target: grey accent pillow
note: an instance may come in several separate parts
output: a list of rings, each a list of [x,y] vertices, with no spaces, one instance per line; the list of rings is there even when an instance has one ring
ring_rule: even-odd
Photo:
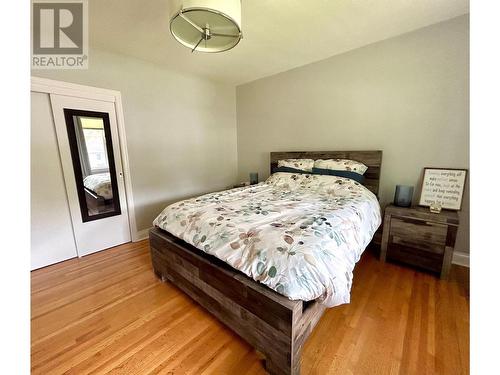
[[[347,178],[351,179],[360,183],[363,184],[365,179],[364,176],[355,172],[343,170],[322,169],[318,168],[313,168],[312,174],[316,174],[325,175],[330,175]]]
[[[307,174],[311,173],[311,172],[293,168],[287,167],[277,167],[274,171],[274,173],[280,172],[293,173],[303,174]],[[314,168],[313,169],[314,171]]]

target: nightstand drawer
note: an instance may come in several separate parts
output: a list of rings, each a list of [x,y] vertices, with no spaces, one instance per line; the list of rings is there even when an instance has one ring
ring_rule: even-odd
[[[390,243],[413,248],[437,254],[443,254],[445,248],[447,232],[447,225],[421,220],[416,220],[408,218],[396,217],[392,217],[390,225]]]
[[[440,273],[443,261],[443,255],[430,252],[424,251],[396,243],[389,243],[387,250],[387,258],[412,265],[416,267]]]

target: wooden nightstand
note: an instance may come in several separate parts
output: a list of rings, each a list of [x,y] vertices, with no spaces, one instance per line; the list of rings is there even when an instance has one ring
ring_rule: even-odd
[[[385,210],[383,234],[380,255],[380,259],[383,263],[387,258],[410,264],[414,266],[438,273],[442,279],[447,279],[450,268],[459,222],[457,211],[443,211],[438,214],[431,213],[427,207],[416,207],[406,208],[388,205]]]

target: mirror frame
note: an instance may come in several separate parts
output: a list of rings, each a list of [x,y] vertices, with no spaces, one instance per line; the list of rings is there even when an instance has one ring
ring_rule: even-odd
[[[115,166],[109,114],[105,112],[99,112],[73,109],[69,108],[64,108],[64,113],[69,142],[72,161],[81,214],[83,223],[109,217],[116,216],[121,214],[121,210]],[[89,211],[84,189],[82,169],[75,130],[74,116],[99,118],[103,120],[104,132],[106,143],[109,170],[112,188],[113,198],[113,210],[109,212],[93,215],[89,215]]]

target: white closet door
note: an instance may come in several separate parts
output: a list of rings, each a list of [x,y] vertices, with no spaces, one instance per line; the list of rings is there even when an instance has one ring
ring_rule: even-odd
[[[115,110],[114,103],[103,101],[51,94],[51,101],[60,154],[78,254],[81,256],[131,241],[131,234],[129,224]]]
[[[36,269],[71,258],[77,257],[77,253],[63,175],[61,166],[49,95],[47,93],[31,92],[31,269]]]

